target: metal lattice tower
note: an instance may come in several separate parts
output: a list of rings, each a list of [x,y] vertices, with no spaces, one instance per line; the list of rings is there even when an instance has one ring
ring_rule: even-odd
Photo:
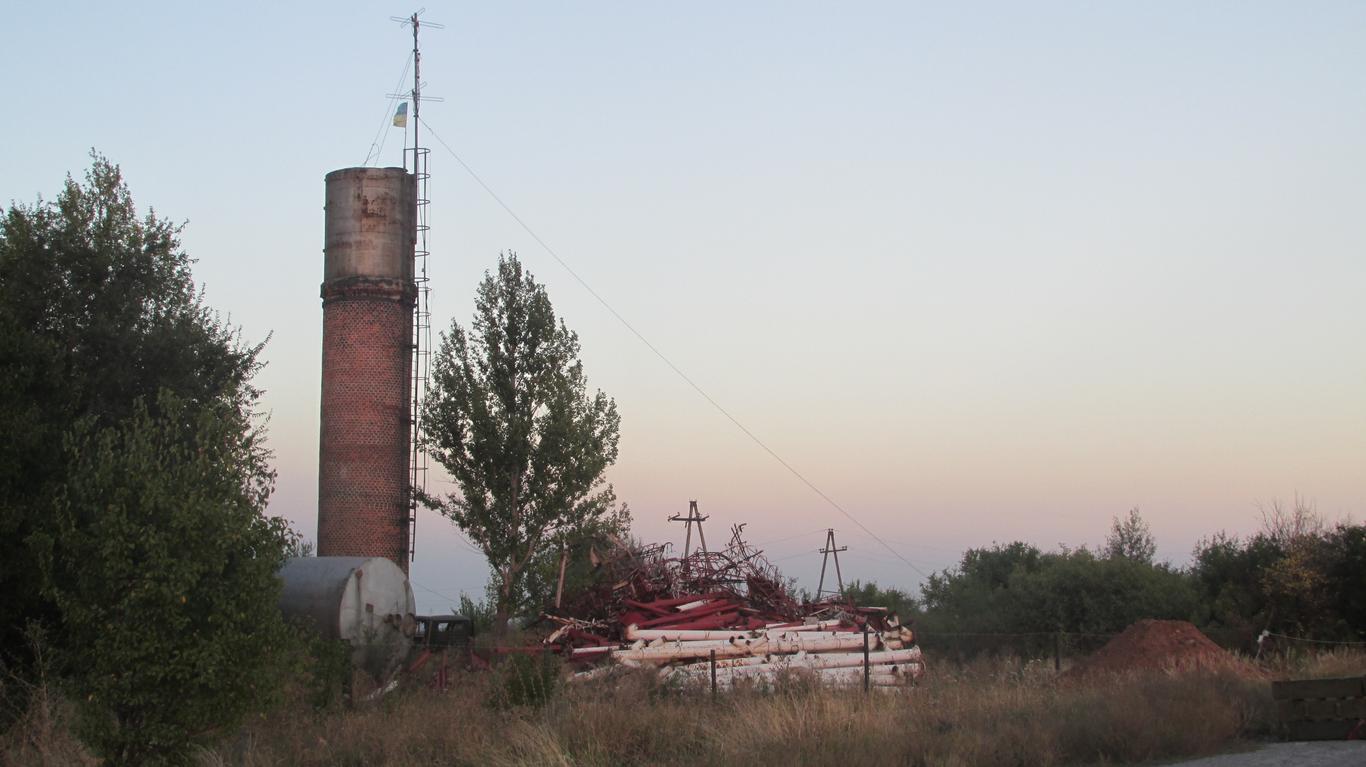
[[[409,559],[415,558],[415,541],[417,514],[421,494],[425,491],[429,465],[428,456],[424,448],[421,410],[428,382],[431,351],[430,290],[428,267],[430,252],[428,244],[430,199],[428,190],[430,149],[421,146],[419,135],[422,97],[421,62],[419,32],[421,28],[442,29],[444,25],[420,21],[421,10],[406,18],[390,17],[395,21],[411,27],[413,36],[413,60],[414,78],[411,96],[413,107],[413,142],[411,150],[405,150],[404,166],[408,166],[407,152],[412,151],[412,173],[415,185],[416,223],[413,259],[413,276],[416,292],[411,343],[411,391],[409,417],[411,438],[409,460],[410,471],[407,504],[406,529]],[[430,101],[441,101],[439,98],[426,97]]]

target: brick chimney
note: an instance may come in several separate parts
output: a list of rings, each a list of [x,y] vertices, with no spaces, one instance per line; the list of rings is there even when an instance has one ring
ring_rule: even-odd
[[[410,411],[412,392],[412,339],[416,290],[413,267],[416,214],[414,177],[402,168],[346,168],[326,174],[324,277],[321,288],[323,324],[317,556],[386,556],[407,572],[409,551]]]

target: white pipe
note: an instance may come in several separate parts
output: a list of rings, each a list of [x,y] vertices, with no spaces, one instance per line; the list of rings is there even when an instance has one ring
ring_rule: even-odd
[[[634,624],[627,627],[625,636],[629,640],[639,639],[649,641],[656,639],[676,641],[725,640],[781,636],[792,633],[805,633],[816,632],[836,634],[862,633],[855,630],[833,631],[832,629],[839,626],[840,621],[827,621],[822,623],[799,626],[767,627],[763,629],[746,630],[732,629],[680,629],[674,628],[642,629]]]
[[[863,681],[863,669],[853,669],[841,668],[816,670],[811,671],[822,683],[845,686],[861,685]],[[908,681],[920,675],[909,669],[905,672],[894,672],[889,669],[880,670],[872,668],[869,678],[870,685],[878,687],[906,687]],[[748,669],[751,673],[718,675],[716,681],[717,687],[721,689],[732,688],[739,680],[760,680],[772,683],[779,677],[776,671],[755,671]],[[683,682],[704,685],[710,684],[710,678],[706,676],[689,676],[683,678]]]
[[[779,664],[764,663],[762,664],[721,668],[718,663],[717,681],[718,687],[729,687],[737,679],[776,679],[778,673],[790,669]],[[923,674],[923,664],[916,662],[908,662],[896,667],[884,665],[870,667],[869,675],[873,685],[888,686],[885,682],[896,685],[902,684],[906,678],[915,679]],[[862,680],[863,668],[842,666],[831,668],[804,668],[801,670],[816,674],[823,681],[857,683]],[[677,678],[685,683],[699,682],[710,683],[709,669],[690,666],[670,667],[665,672],[666,678]],[[609,675],[616,666],[607,665],[574,674],[573,680],[584,681]]]
[[[727,658],[718,658],[715,663],[718,669],[759,665],[773,662],[775,656],[759,655],[757,656],[750,656]],[[710,659],[669,666],[668,668],[675,668],[689,670],[710,668]],[[780,658],[788,657],[793,658],[806,656],[806,652],[800,652],[794,655],[786,656],[776,656]]]
[[[781,629],[785,631],[800,631],[821,630],[838,627],[843,623],[843,619],[831,619],[810,623],[799,623],[789,622],[771,623],[764,626],[765,630]]]
[[[757,674],[769,674],[783,671],[804,672],[809,671],[823,674],[840,672],[847,673],[863,673],[861,666],[847,666],[827,667],[796,665],[779,662],[724,668],[718,667],[717,672],[718,677],[725,675],[747,676]],[[896,674],[909,673],[919,676],[922,665],[918,660],[898,663],[870,664],[868,672],[878,674]],[[664,672],[668,677],[700,678],[710,676],[710,668],[691,665],[686,667],[671,667]]]
[[[707,657],[711,650],[716,650],[718,658],[765,654],[788,654],[803,650],[820,651],[861,649],[863,642],[863,634],[848,632],[803,632],[798,634],[760,635],[751,638],[732,636],[726,639],[671,640],[660,638],[648,640],[636,638],[627,650],[617,650],[617,657],[638,657],[632,653],[643,651],[642,657],[652,657],[663,660],[672,660]],[[900,650],[905,646],[897,633],[881,634],[870,634],[871,648]]]
[[[713,650],[717,658],[772,654],[789,654],[803,651],[855,650],[863,647],[864,637],[858,633],[828,636],[808,637],[804,635],[718,644],[711,641],[699,642],[679,642],[659,647],[645,647],[617,650],[612,653],[614,658],[665,663],[677,660],[708,657]],[[879,635],[871,635],[872,646],[880,648],[884,645]]]
[[[772,678],[781,673],[788,672],[795,674],[813,674],[821,678],[842,678],[848,676],[862,676],[864,672],[861,668],[805,669],[792,669],[769,664],[760,666],[740,667],[724,670],[718,669],[717,677],[718,681],[723,678]],[[897,666],[869,667],[869,676],[902,676],[907,673]],[[671,679],[675,678],[685,681],[709,679],[711,674],[703,672],[680,673],[675,670],[665,676]]]
[[[859,652],[842,653],[833,652],[812,654],[800,653],[795,655],[742,658],[716,662],[718,669],[739,666],[750,666],[766,664],[795,668],[838,668],[861,667],[863,663],[863,654]],[[870,652],[868,658],[870,666],[917,663],[921,662],[922,656],[919,647],[903,650],[891,650]],[[710,660],[672,667],[684,672],[709,671]]]
[[[732,634],[721,638],[711,639],[692,639],[678,640],[661,638],[645,639],[636,639],[632,646],[633,650],[637,644],[644,648],[683,647],[698,649],[727,647],[739,644],[769,641],[769,637],[764,636],[750,637],[740,634]]]
[[[856,630],[835,631],[820,625],[815,625],[793,628],[775,628],[748,630],[728,629],[642,629],[633,624],[626,628],[625,636],[628,641],[641,640],[652,643],[657,640],[690,642],[713,641],[728,642],[738,640],[785,637],[789,635],[818,633],[832,635],[862,635]]]
[[[610,652],[617,648],[610,646],[591,646],[587,647],[575,648],[572,651],[572,655],[586,655]]]
[[[786,632],[795,632],[818,631],[833,630],[840,627],[844,621],[837,619],[810,624],[805,624],[782,628]],[[851,627],[847,631],[858,631]]]
[[[732,629],[726,630],[692,630],[670,629],[640,629],[633,624],[627,627],[625,635],[628,640],[640,639],[648,641],[659,639],[676,641],[681,640],[687,641],[700,640],[724,640],[752,638],[759,635],[758,632],[745,631]]]

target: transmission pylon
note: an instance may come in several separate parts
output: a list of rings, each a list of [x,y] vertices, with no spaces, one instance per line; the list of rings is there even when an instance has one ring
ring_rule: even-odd
[[[708,553],[702,523],[710,517],[700,515],[696,499],[689,502],[689,511],[687,516],[675,515],[668,518],[670,522],[684,522],[686,526],[685,546],[683,558],[686,563],[691,551],[691,541],[693,525],[696,525],[702,553]]]
[[[825,545],[818,552],[823,554],[821,573],[816,598],[817,602],[827,593],[836,596],[843,595],[844,588],[838,555],[840,552],[847,551],[847,546],[836,548],[835,543],[835,529],[828,529]],[[838,589],[827,592],[823,587],[828,561],[833,558]]]

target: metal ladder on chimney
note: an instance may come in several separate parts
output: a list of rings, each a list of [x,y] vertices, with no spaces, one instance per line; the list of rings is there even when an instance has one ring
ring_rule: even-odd
[[[430,287],[428,272],[429,253],[427,239],[429,229],[428,162],[430,149],[414,148],[414,171],[416,187],[416,233],[414,253],[414,281],[416,289],[412,341],[412,387],[409,418],[411,442],[409,460],[410,471],[406,527],[409,562],[415,557],[415,543],[417,512],[420,505],[419,493],[425,491],[428,471],[428,457],[422,443],[421,409],[428,381],[431,350],[431,331],[429,297]]]

